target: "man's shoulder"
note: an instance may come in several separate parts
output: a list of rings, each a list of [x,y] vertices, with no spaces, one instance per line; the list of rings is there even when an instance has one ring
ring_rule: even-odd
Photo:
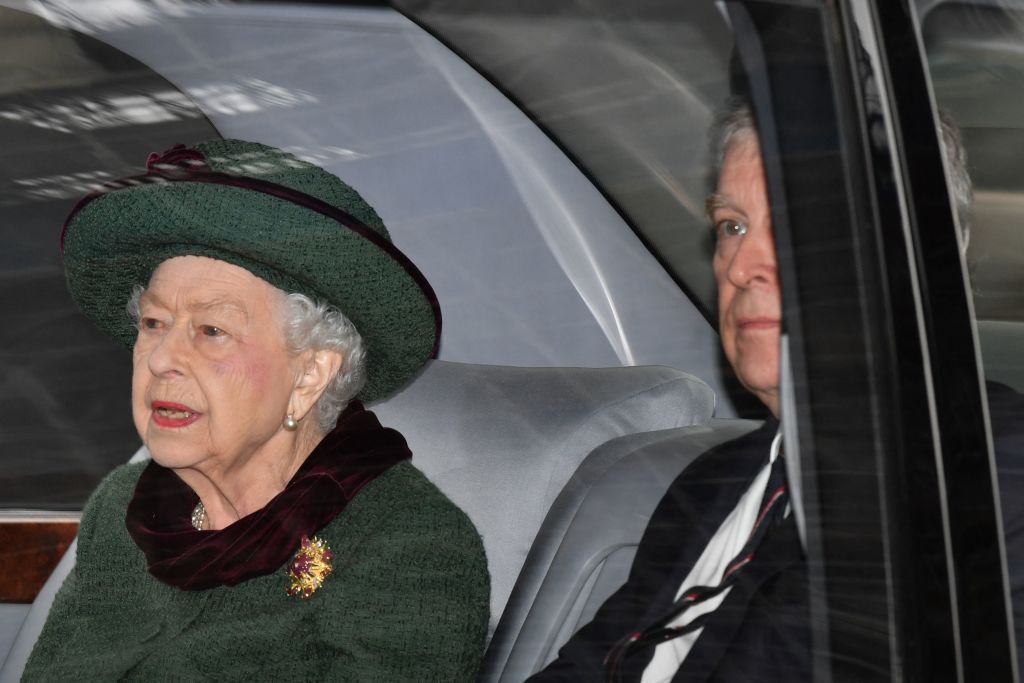
[[[986,381],[985,385],[988,401],[992,431],[994,437],[997,441],[1001,438],[1024,438],[1024,396],[1009,386],[994,381]]]
[[[690,464],[669,486],[651,517],[638,551],[639,564],[659,565],[668,572],[675,563],[691,564],[719,526],[749,488],[760,469],[767,463],[772,440],[778,429],[777,421],[769,421],[752,432],[709,449]]]
[[[651,517],[644,535],[638,557],[652,553],[658,556],[672,557],[674,562],[684,555],[695,561],[697,556],[689,557],[698,548],[703,548],[721,522],[735,507],[768,459],[772,441],[778,429],[778,422],[771,420],[752,432],[710,448],[685,468],[668,487]]]
[[[706,488],[708,493],[730,495],[732,490],[738,487],[744,488],[768,460],[772,441],[778,431],[778,422],[770,419],[753,431],[708,449],[683,470],[669,488],[669,492],[684,490],[698,492]]]

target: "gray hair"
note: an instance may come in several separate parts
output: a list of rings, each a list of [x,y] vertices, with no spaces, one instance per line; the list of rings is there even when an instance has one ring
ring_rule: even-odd
[[[959,128],[947,110],[939,109],[940,139],[949,180],[949,185],[965,251],[969,242],[973,200],[973,188],[967,165],[967,155]],[[742,98],[731,98],[713,121],[709,134],[712,177],[717,181],[725,156],[731,146],[740,139],[752,135],[756,140],[758,134],[750,104]]]
[[[342,411],[361,391],[367,380],[365,345],[361,336],[354,325],[338,308],[300,293],[289,293],[286,298],[284,329],[289,351],[295,355],[310,350],[334,350],[342,355],[342,363],[337,373],[329,382],[315,405],[317,423],[322,433],[327,433],[333,429]]]
[[[716,184],[725,157],[730,148],[741,138],[748,139],[752,136],[755,141],[758,137],[756,125],[750,105],[743,98],[730,98],[723,109],[715,116],[709,131],[710,152],[712,185]]]
[[[972,218],[973,198],[973,184],[967,167],[967,155],[960,129],[947,109],[939,109],[940,137],[949,184],[962,238],[962,247],[965,252],[969,243]]]
[[[365,346],[362,338],[353,323],[334,306],[311,298],[301,293],[286,294],[282,314],[283,333],[289,353],[297,355],[310,350],[331,350],[339,352],[342,357],[342,363],[337,373],[330,380],[314,407],[316,423],[320,433],[327,433],[333,429],[341,412],[362,389],[367,379]],[[138,324],[140,317],[140,300],[145,288],[137,284],[132,290],[127,305],[128,315]]]

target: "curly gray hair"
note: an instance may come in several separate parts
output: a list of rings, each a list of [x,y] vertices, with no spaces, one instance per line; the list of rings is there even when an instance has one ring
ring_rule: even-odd
[[[310,350],[336,350],[342,355],[342,364],[335,376],[331,379],[315,406],[317,422],[321,432],[326,433],[333,429],[342,410],[359,394],[367,380],[366,363],[366,351],[363,340],[353,323],[336,307],[299,293],[289,293],[287,297],[284,325],[285,335],[290,353],[297,354]]]
[[[296,355],[311,350],[336,350],[342,355],[342,363],[337,373],[331,378],[316,404],[314,410],[317,427],[322,434],[332,430],[341,412],[361,391],[367,379],[366,364],[366,349],[362,338],[355,326],[340,310],[329,304],[315,300],[301,293],[284,294],[284,304],[281,312],[283,333],[289,353]],[[138,325],[140,318],[140,300],[145,288],[137,284],[132,290],[127,305],[127,313]]]

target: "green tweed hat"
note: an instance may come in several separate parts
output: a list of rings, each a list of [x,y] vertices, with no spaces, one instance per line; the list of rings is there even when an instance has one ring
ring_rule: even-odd
[[[381,219],[354,189],[327,171],[276,148],[241,140],[214,140],[188,148],[179,144],[161,155],[150,154],[146,174],[116,181],[80,200],[65,222],[61,245],[70,294],[84,313],[103,331],[130,348],[138,332],[125,310],[133,285],[146,285],[157,266],[166,259],[186,255],[206,256],[239,266],[286,292],[299,292],[336,306],[352,321],[366,342],[368,380],[359,397],[368,403],[399,389],[438,349],[441,322],[440,311],[433,289],[413,263],[393,245]]]

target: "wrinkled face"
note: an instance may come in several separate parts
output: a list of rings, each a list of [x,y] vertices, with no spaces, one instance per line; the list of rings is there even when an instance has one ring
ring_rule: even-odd
[[[709,211],[718,237],[713,266],[718,288],[720,332],[725,354],[741,382],[778,416],[781,298],[773,233],[761,155],[758,143],[753,134],[744,134],[732,143],[724,158],[716,192],[709,200]]]
[[[240,465],[279,438],[296,377],[292,359],[287,352],[278,312],[285,294],[240,267],[206,257],[186,256],[168,259],[155,270],[140,302],[140,325],[133,356],[133,416],[137,430],[158,464],[173,468],[192,467],[201,463],[221,470]]]

